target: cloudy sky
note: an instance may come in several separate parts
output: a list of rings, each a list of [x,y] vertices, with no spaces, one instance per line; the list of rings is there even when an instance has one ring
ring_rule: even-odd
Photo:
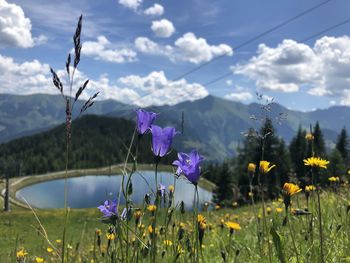
[[[100,99],[113,99],[142,106],[178,103],[182,101],[199,99],[209,94],[245,103],[256,101],[255,93],[259,92],[271,97],[286,107],[305,111],[335,105],[350,105],[350,22],[324,32],[350,18],[350,0],[332,0],[285,25],[247,44],[244,43],[306,10],[327,1],[323,0],[296,0],[290,1],[270,0],[266,1],[256,0],[110,0],[51,1],[42,0],[0,0],[0,93],[24,94],[43,93],[58,94],[51,83],[50,66],[56,70],[65,84],[67,78],[64,73],[65,60],[73,45],[72,38],[79,15],[84,14],[82,37],[83,44],[81,61],[76,77],[76,85],[80,85],[88,77],[91,81],[84,95],[85,99],[95,91],[101,91]]]

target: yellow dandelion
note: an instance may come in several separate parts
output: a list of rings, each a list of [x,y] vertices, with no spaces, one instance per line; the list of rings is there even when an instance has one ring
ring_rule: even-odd
[[[164,245],[167,246],[172,246],[173,244],[171,240],[164,240]]]
[[[202,214],[198,214],[197,219],[198,223],[205,222],[206,220],[206,219]]]
[[[150,225],[149,224],[148,229],[149,234],[152,234],[154,231],[152,226]]]
[[[283,212],[283,208],[278,207],[274,210],[278,213],[279,213]]]
[[[339,177],[330,177],[327,179],[331,182],[339,182],[340,178],[339,180]]]
[[[305,187],[305,191],[308,192],[310,192],[316,190],[316,187],[312,185],[308,185]]]
[[[24,259],[27,254],[28,256],[28,253],[23,249],[25,248],[22,248],[16,252],[16,255],[17,259]]]
[[[168,188],[169,192],[172,193],[174,192],[174,186],[173,185],[169,185]]]
[[[267,207],[266,210],[267,214],[270,214],[272,212],[272,208],[271,207]]]
[[[267,174],[272,169],[277,166],[275,165],[270,165],[270,162],[262,160],[261,162],[260,160],[260,166],[259,164],[260,170],[261,172]]]
[[[114,240],[116,237],[117,236],[113,233],[106,233],[106,236],[108,240]]]
[[[35,261],[36,263],[40,263],[44,262],[44,258],[39,257],[35,257]]]
[[[249,163],[247,167],[248,171],[249,172],[251,173],[255,172],[256,168],[256,164],[252,163]]]
[[[309,157],[311,158],[304,159],[304,165],[307,166],[322,168],[327,169],[327,165],[329,164],[329,161],[321,159],[320,157]]]
[[[54,241],[59,244],[60,243],[63,241],[61,239],[58,239]]]
[[[141,210],[136,210],[134,213],[134,215],[136,219],[141,219],[139,218],[143,215],[142,214]]]
[[[310,141],[314,140],[314,135],[311,133],[307,133],[305,137],[306,140]]]
[[[100,229],[96,229],[95,231],[96,235],[100,236],[102,234],[102,230]]]
[[[291,196],[298,193],[302,191],[302,190],[298,185],[291,183],[285,183],[283,187],[283,193],[288,196]]]
[[[155,205],[148,205],[147,210],[151,212],[155,212],[157,208],[157,206]]]
[[[53,251],[54,250],[50,247],[48,247],[47,250],[48,253],[52,253]]]
[[[229,221],[230,222],[226,222],[225,224],[227,227],[228,228],[231,230],[241,230],[241,227],[238,223]]]

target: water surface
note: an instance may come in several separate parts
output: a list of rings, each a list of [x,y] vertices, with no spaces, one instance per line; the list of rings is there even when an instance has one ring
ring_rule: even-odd
[[[95,207],[102,203],[105,199],[115,199],[118,194],[122,178],[120,175],[97,175],[89,175],[87,176],[75,177],[67,179],[68,193],[68,206],[74,208],[82,208]],[[33,207],[42,208],[60,208],[64,207],[64,179],[58,179],[56,180],[48,181],[30,185],[21,189],[16,192],[16,196],[19,200],[23,196]],[[145,194],[152,193],[151,189],[155,189],[154,171],[143,171],[132,176],[133,190],[132,199],[135,204],[142,204]],[[192,208],[194,186],[190,184],[184,179],[176,179],[175,196],[175,202],[184,201],[187,209]],[[174,174],[166,172],[158,172],[158,181],[167,186],[174,184]],[[211,201],[212,197],[212,193],[200,187],[199,188],[199,197],[200,203],[207,201]],[[125,201],[122,197],[121,204]]]

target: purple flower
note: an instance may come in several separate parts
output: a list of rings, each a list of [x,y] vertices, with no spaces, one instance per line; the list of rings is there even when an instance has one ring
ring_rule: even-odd
[[[104,214],[104,218],[105,217],[117,216],[118,215],[117,206],[117,200],[112,201],[110,200],[106,200],[103,205],[101,205],[97,208]]]
[[[200,168],[199,164],[205,159],[201,156],[200,156],[196,150],[193,150],[190,154],[182,153],[178,153],[178,160],[174,161],[173,165],[177,166],[177,169],[176,174],[179,175],[184,175],[192,184],[196,185],[199,179],[200,175]]]
[[[151,125],[152,125],[157,116],[157,114],[152,112],[148,112],[142,109],[138,109],[137,111],[136,109],[137,117],[137,132],[142,135],[146,133],[151,129]]]
[[[172,143],[173,138],[178,132],[175,131],[175,128],[171,127],[166,127],[162,129],[162,128],[156,125],[152,125],[151,127],[152,137],[152,149],[154,154],[159,157],[162,157],[168,153]]]

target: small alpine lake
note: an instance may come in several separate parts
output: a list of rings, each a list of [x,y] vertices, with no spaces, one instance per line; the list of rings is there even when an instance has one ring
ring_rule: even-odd
[[[118,195],[122,179],[122,175],[86,175],[84,176],[67,178],[68,200],[68,206],[72,208],[83,208],[96,207],[102,203],[107,199],[116,199]],[[32,206],[38,208],[64,208],[64,191],[65,179],[55,179],[50,181],[41,182],[26,186],[20,189],[16,193],[16,198],[20,200],[23,198]],[[151,190],[155,188],[154,171],[141,171],[133,174],[132,179],[132,187],[133,189],[131,199],[135,205],[143,204],[145,194],[151,194],[151,200],[155,200]],[[175,205],[179,202],[184,201],[186,209],[191,209],[193,205],[194,186],[185,179],[181,178],[176,180],[175,189]],[[166,186],[166,190],[168,193],[168,185],[174,185],[174,175],[169,172],[158,172],[158,182]],[[212,193],[198,186],[199,198],[200,204],[206,201],[212,201]],[[121,204],[125,204],[125,199],[121,196]],[[127,178],[125,177],[125,185]]]

